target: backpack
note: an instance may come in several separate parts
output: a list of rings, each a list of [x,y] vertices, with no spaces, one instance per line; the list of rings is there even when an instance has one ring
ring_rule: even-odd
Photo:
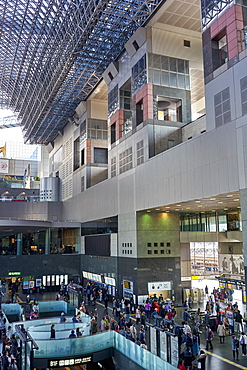
[[[209,335],[210,340],[211,339],[215,338],[214,337],[214,333],[211,329]]]

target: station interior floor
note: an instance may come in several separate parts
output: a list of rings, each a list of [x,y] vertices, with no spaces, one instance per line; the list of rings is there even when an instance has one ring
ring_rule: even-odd
[[[247,369],[247,357],[242,357],[241,345],[239,351],[239,361],[234,361],[232,355],[231,340],[232,340],[231,336],[225,337],[225,345],[220,344],[219,338],[216,332],[213,341],[213,347],[214,347],[212,351],[207,351],[206,370],[222,370]],[[31,295],[31,298],[38,301],[42,301],[55,300],[56,296],[56,292],[47,292],[47,293]],[[104,316],[105,312],[104,306],[101,302],[97,302],[97,306],[99,315],[99,320]],[[234,302],[237,301],[242,314],[245,309],[246,310],[245,306],[242,306],[242,301],[236,295],[233,298]],[[205,350],[205,331],[202,327],[201,342],[201,348]],[[204,310],[206,301],[198,305],[196,304],[193,305],[193,310],[199,307]],[[19,294],[20,301],[26,302],[26,295],[22,294]],[[6,302],[10,298],[7,293],[2,299],[2,303]],[[112,312],[111,303],[109,303],[108,312],[110,316]],[[89,313],[92,308],[91,303],[87,306]],[[147,339],[147,345],[148,343],[148,337]]]

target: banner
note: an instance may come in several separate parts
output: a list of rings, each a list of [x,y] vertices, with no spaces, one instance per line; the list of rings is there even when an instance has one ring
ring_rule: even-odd
[[[8,174],[9,170],[9,161],[5,159],[0,159],[0,173]]]

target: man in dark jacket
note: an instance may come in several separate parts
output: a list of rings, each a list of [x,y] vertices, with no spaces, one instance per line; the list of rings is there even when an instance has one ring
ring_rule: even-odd
[[[187,367],[191,367],[192,365],[192,363],[195,358],[192,353],[189,347],[187,347],[187,349],[183,352],[182,357],[184,360],[184,366]]]

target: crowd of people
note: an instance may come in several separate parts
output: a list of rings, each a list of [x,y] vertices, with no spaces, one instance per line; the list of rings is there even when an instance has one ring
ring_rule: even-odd
[[[15,334],[11,332],[13,331],[12,330],[11,326],[6,327],[6,320],[3,313],[1,311],[0,314],[0,338],[1,360],[1,370],[20,370],[21,368],[21,352],[19,344]]]

